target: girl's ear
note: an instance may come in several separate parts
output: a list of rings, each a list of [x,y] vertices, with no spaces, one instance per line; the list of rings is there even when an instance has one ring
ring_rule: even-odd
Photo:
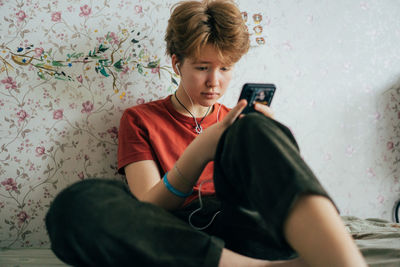
[[[179,75],[179,71],[178,67],[179,63],[178,58],[175,54],[172,54],[171,59],[172,69],[174,70],[175,74]]]
[[[171,57],[172,62],[172,66],[175,73],[176,74],[180,76],[180,74],[179,63],[178,58],[174,53]]]

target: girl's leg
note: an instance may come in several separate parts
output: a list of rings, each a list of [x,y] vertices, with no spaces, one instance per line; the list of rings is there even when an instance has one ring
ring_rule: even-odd
[[[296,202],[285,223],[284,229],[286,238],[292,246],[310,266],[329,266],[335,266],[339,267],[344,266],[367,266],[360,252],[351,237],[346,230],[332,203],[326,198],[319,196],[306,195],[299,198]]]
[[[299,259],[280,261],[271,261],[256,259],[241,255],[232,251],[227,249],[223,249],[221,256],[220,262],[218,267],[308,267],[303,260]]]
[[[335,206],[313,173],[300,156],[298,147],[294,138],[286,127],[260,114],[252,113],[239,120],[226,131],[220,141],[214,162],[215,170],[214,181],[217,195],[225,205],[236,206],[240,209],[251,210],[258,212],[266,224],[265,228],[271,240],[280,248],[293,247],[307,263],[314,264],[312,258],[321,258],[320,250],[323,249],[327,254],[333,257],[324,258],[323,266],[349,266],[356,261],[364,264],[362,258],[350,236],[345,231]],[[318,206],[330,206],[323,210],[312,207],[316,202]],[[333,238],[337,234],[340,238],[340,242],[334,242]],[[346,264],[339,263],[338,259],[345,259]],[[351,249],[347,252],[342,249],[343,246]],[[307,222],[301,215],[309,216]],[[330,235],[325,235],[324,229],[329,231]],[[310,196],[314,201],[306,201]],[[315,223],[323,227],[313,227]],[[335,246],[328,249],[327,244]],[[314,242],[308,242],[311,238]]]
[[[74,266],[182,266],[201,266],[210,267],[214,266],[245,267],[257,266],[284,267],[303,266],[301,261],[279,262],[268,262],[240,255],[227,249],[223,248],[223,242],[199,231],[193,229],[176,217],[156,206],[137,201],[122,182],[111,180],[90,179],[77,183],[62,191],[54,200],[46,217],[46,223],[53,250],[58,257],[65,262]]]
[[[89,179],[77,183],[62,191],[54,200],[46,216],[46,224],[51,243],[52,249],[59,258],[69,264],[76,266],[218,266],[223,248],[223,241],[191,228],[188,224],[161,208],[150,204],[137,201],[132,195],[124,183],[115,180],[95,179]]]

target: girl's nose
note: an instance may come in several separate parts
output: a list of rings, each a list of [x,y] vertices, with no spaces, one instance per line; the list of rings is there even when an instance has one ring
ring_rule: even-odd
[[[214,70],[209,73],[206,85],[211,88],[218,87],[219,83],[219,76],[218,71]]]

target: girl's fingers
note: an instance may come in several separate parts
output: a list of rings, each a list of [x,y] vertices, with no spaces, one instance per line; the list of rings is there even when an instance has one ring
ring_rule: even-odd
[[[225,117],[223,121],[227,126],[231,125],[237,118],[241,113],[244,108],[246,107],[247,103],[247,102],[244,98],[237,103],[237,104]]]
[[[259,103],[255,103],[254,108],[257,111],[261,113],[265,116],[267,117],[274,118],[274,114],[270,107],[269,107],[266,105],[264,105]]]

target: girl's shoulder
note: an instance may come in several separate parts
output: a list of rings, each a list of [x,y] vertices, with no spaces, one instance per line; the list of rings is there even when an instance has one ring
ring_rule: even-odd
[[[166,111],[166,106],[168,101],[170,101],[170,96],[169,95],[168,97],[161,99],[139,104],[134,106],[128,107],[130,108],[125,109],[123,116],[151,116],[155,114],[160,114],[160,112],[162,112]]]

